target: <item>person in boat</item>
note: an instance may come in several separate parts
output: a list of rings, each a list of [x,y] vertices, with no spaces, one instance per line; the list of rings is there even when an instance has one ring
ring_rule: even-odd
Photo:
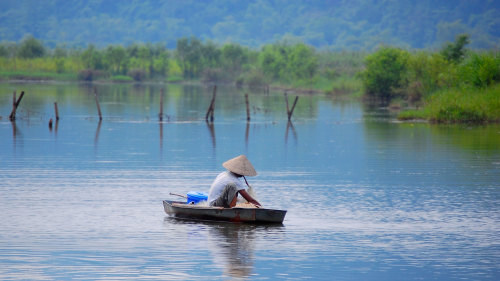
[[[249,202],[257,207],[261,207],[261,204],[250,195],[247,191],[244,184],[241,180],[242,177],[249,188],[248,181],[247,183],[245,176],[256,176],[257,174],[253,166],[244,154],[231,159],[223,163],[223,167],[228,170],[219,174],[211,185],[208,196],[208,200],[209,206],[231,208],[236,205],[238,194],[239,194]]]

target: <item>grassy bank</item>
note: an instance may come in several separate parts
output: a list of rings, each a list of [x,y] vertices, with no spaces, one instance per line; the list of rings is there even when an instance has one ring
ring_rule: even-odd
[[[449,89],[441,90],[427,97],[424,101],[422,109],[405,111],[399,114],[398,119],[403,120],[421,119],[439,123],[477,123],[500,122],[500,84],[496,84],[490,87],[480,89],[471,87],[460,89]]]
[[[48,80],[53,81],[77,81],[77,73],[58,73],[43,71],[32,71],[24,70],[14,71],[4,70],[0,70],[0,80],[23,80],[46,81]]]

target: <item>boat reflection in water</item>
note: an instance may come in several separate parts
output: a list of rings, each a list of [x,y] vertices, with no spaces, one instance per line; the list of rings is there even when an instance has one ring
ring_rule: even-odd
[[[226,223],[220,223],[218,224],[212,224],[208,229],[209,238],[208,241],[213,260],[215,266],[222,268],[225,276],[236,277],[249,277],[254,267],[255,235],[255,226]]]
[[[175,229],[185,234],[184,239],[189,239],[191,248],[196,249],[203,248],[208,250],[206,257],[197,257],[201,260],[211,261],[211,268],[206,272],[200,274],[200,278],[217,275],[232,279],[246,278],[255,274],[255,254],[257,246],[257,238],[268,240],[274,240],[270,237],[275,237],[278,233],[282,233],[284,226],[280,224],[262,225],[235,223],[210,221],[202,221],[182,220],[167,216],[164,220],[165,228],[170,230]]]

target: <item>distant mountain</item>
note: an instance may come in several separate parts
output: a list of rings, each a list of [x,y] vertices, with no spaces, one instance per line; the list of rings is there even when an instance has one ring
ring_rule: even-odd
[[[175,47],[178,38],[193,36],[218,43],[233,42],[253,47],[282,40],[299,40],[314,46],[336,49],[370,50],[381,44],[415,48],[437,48],[447,41],[453,41],[457,34],[468,33],[471,38],[471,48],[500,48],[500,0],[306,0],[215,0],[209,1],[179,0],[0,0],[0,41],[20,41],[27,33],[49,45],[86,46],[90,43],[100,46],[111,44],[129,44],[135,42],[162,42],[171,48]]]

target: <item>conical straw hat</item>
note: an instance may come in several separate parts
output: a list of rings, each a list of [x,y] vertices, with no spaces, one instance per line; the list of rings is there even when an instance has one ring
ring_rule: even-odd
[[[244,154],[239,156],[231,159],[223,163],[223,167],[232,172],[239,175],[246,176],[256,176],[257,174],[253,166]]]

